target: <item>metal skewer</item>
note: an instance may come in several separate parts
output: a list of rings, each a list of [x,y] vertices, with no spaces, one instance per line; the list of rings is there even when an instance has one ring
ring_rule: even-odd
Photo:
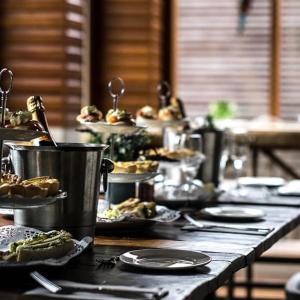
[[[118,77],[114,77],[108,84],[108,90],[113,100],[113,111],[116,111],[118,108],[118,104],[121,97],[124,94],[125,90],[125,84],[122,78]],[[115,134],[112,134],[111,138],[110,153],[110,158],[113,159],[115,143]],[[120,87],[119,88],[115,93],[113,90],[113,83],[115,82],[119,82]]]
[[[6,68],[3,68],[0,72],[0,83],[1,103],[1,125],[0,123],[1,128],[5,128],[5,119],[6,107],[7,103],[8,95],[11,91],[13,86],[13,75],[12,71]],[[9,75],[8,84],[7,88],[3,87],[2,85],[2,81],[5,74],[6,73]],[[0,139],[0,159],[1,165],[2,167],[3,147],[3,141],[4,140]],[[1,182],[2,176],[2,168],[1,166],[0,178],[0,182]]]

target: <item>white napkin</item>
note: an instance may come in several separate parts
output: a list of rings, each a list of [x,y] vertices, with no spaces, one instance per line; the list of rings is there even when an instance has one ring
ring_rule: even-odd
[[[103,292],[89,292],[88,290],[82,291],[74,291],[66,293],[67,294],[61,293],[52,293],[42,287],[38,287],[38,288],[25,292],[25,295],[36,296],[50,297],[51,298],[67,299],[98,300],[132,300],[137,299],[141,300],[143,299],[147,300],[151,299],[151,295],[147,294],[137,293],[129,293],[121,292],[123,293]],[[59,286],[64,287],[90,288],[95,288],[96,285],[80,283],[68,281],[55,281]]]

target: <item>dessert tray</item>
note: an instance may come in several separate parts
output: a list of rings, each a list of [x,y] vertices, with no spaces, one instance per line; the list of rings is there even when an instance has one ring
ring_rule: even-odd
[[[75,244],[74,248],[68,253],[66,255],[59,258],[55,258],[25,262],[18,262],[0,261],[0,268],[7,268],[26,267],[38,265],[57,266],[62,266],[69,262],[73,258],[77,256],[83,252],[88,246],[92,241],[92,237],[86,236],[81,241],[73,240]],[[23,239],[32,237],[42,232],[42,231],[33,228],[18,226],[10,225],[6,226],[0,227],[0,251],[6,251],[10,243]]]
[[[67,192],[63,192],[55,196],[43,197],[36,196],[36,197],[29,198],[17,195],[4,195],[0,196],[0,208],[11,209],[26,209],[31,208],[48,205],[53,203],[59,200],[64,200],[67,196]]]

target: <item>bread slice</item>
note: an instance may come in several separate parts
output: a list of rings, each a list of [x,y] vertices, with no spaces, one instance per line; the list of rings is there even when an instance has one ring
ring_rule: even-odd
[[[69,239],[60,244],[56,245],[49,246],[44,248],[35,248],[31,246],[19,246],[16,251],[17,255],[17,261],[22,262],[29,261],[42,260],[52,258],[57,258],[61,257],[65,255],[74,248],[74,241],[71,239]]]

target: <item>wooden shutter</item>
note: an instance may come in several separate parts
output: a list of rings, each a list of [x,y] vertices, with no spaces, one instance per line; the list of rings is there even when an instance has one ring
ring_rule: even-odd
[[[112,107],[112,101],[107,90],[107,83],[114,77],[118,76],[124,79],[126,86],[125,94],[120,101],[120,106],[124,107],[133,113],[142,106],[148,104],[157,106],[157,94],[156,89],[157,83],[163,78],[162,71],[163,23],[163,1],[155,0],[110,0],[96,1],[92,1],[92,22],[93,26],[92,39],[92,67],[94,70],[92,77],[92,102],[98,106],[105,112]]]
[[[0,58],[1,66],[7,66],[14,72],[15,78],[13,91],[9,99],[8,107],[12,109],[26,108],[26,98],[31,95],[41,95],[44,99],[50,125],[66,126],[75,123],[75,116],[80,109],[81,91],[82,39],[83,35],[82,26],[84,19],[83,10],[84,0],[24,0],[20,1],[10,0],[1,0],[0,5],[1,16],[0,20],[1,36],[1,54]]]
[[[252,5],[247,18],[245,29],[242,33],[238,31],[239,1],[235,0],[222,0],[218,1],[204,0],[178,0],[177,47],[177,93],[184,100],[189,115],[194,116],[207,114],[209,104],[218,100],[226,100],[234,102],[239,105],[239,116],[249,118],[268,113],[269,94],[270,86],[269,80],[270,74],[270,28],[271,24],[270,15],[270,10],[271,1],[267,0],[252,1]]]
[[[281,60],[282,64],[281,69],[282,74],[281,87],[281,114],[284,119],[295,120],[300,113],[300,0],[282,0],[282,49],[281,53],[282,55]]]

